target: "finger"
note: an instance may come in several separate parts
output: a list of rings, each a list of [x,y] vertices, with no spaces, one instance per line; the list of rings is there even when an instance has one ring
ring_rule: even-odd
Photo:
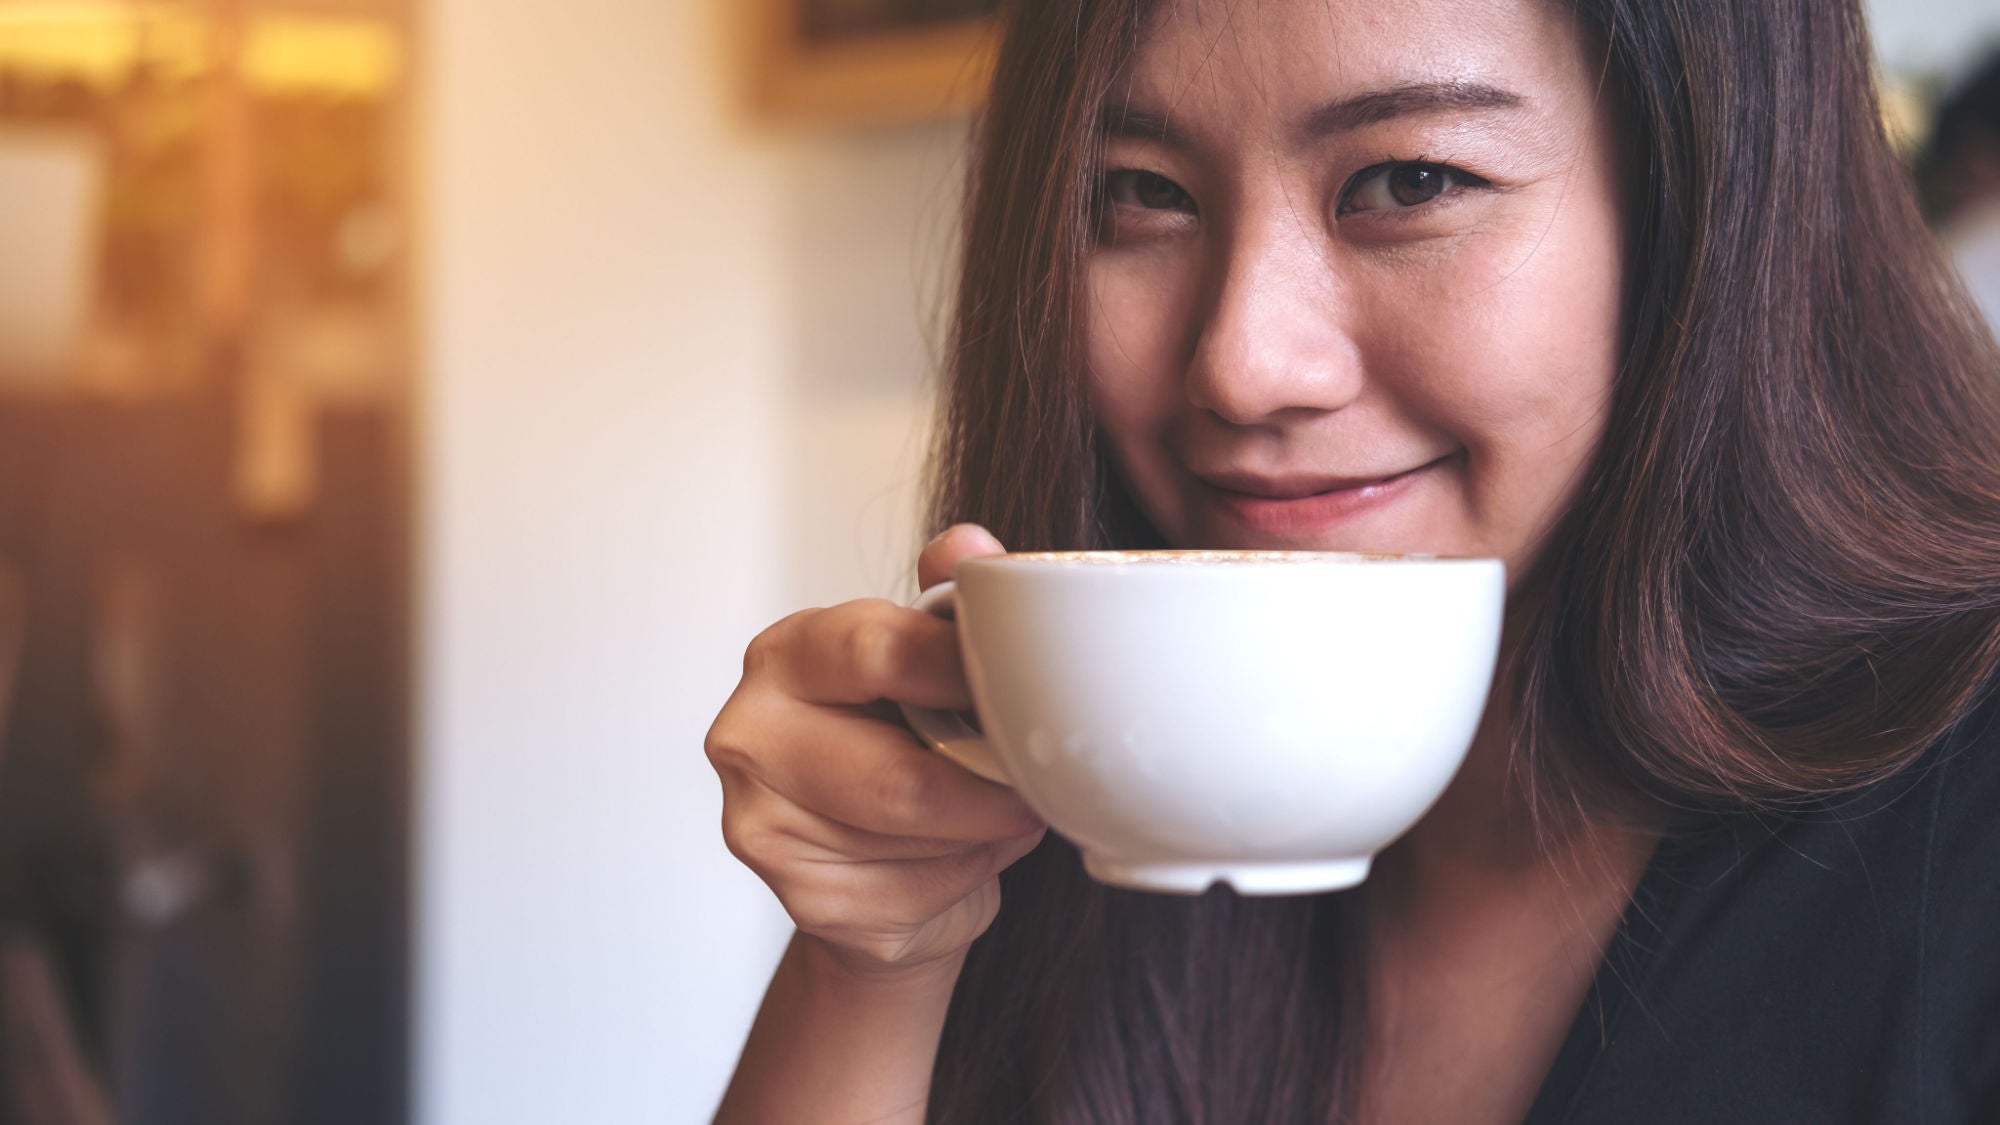
[[[725,784],[724,839],[731,852],[761,874],[782,874],[802,865],[932,859],[956,854],[984,844],[916,837],[895,837],[855,829],[801,807],[755,780],[737,778]]]
[[[937,709],[966,709],[972,706],[955,625],[930,614],[880,599],[865,599],[786,619],[758,640],[768,650],[764,659],[747,661],[768,669],[777,679],[779,688],[794,698],[820,704],[859,705],[883,699]]]
[[[987,529],[976,524],[956,524],[939,534],[921,552],[918,562],[919,589],[927,589],[951,578],[955,567],[961,559],[1006,553],[1005,548]]]
[[[856,828],[807,809],[757,781],[744,779],[726,787],[725,838],[752,866],[775,869],[808,864],[907,861],[944,858],[987,846],[991,841],[972,842],[929,837],[888,835]],[[1040,834],[1040,828],[1024,835]]]
[[[755,779],[800,807],[853,828],[884,835],[982,843],[1009,838],[1040,828],[1043,822],[1014,789],[982,779],[916,741],[905,727],[843,712],[798,705],[767,716],[762,726],[768,750],[757,758]]]
[[[995,903],[967,903],[969,899],[1040,842],[1041,833],[1019,839],[994,843],[951,856],[926,860],[832,865],[780,879],[774,890],[801,930],[865,952],[887,963],[902,959],[927,928],[957,925],[974,932],[985,929]],[[976,906],[986,918],[958,920],[949,915],[961,906]]]

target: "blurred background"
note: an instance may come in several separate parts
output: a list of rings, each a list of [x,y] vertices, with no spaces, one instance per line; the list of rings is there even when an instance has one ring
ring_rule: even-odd
[[[967,119],[985,76],[985,0],[0,0],[0,1122],[415,1123],[696,1122],[710,1115],[790,925],[770,897],[722,848],[719,789],[700,749],[751,635],[793,609],[866,595],[906,598]],[[1891,116],[1971,288],[2000,304],[2000,135],[1978,124],[1978,67],[2000,43],[2000,0],[1873,0]]]

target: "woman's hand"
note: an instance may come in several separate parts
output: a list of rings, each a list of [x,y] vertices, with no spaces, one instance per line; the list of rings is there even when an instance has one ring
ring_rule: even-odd
[[[960,710],[971,706],[954,625],[935,616],[878,598],[796,613],[761,633],[747,649],[743,679],[708,733],[706,749],[724,790],[723,833],[730,851],[770,886],[804,935],[818,941],[853,973],[894,976],[955,960],[989,926],[999,907],[998,873],[1037,845],[1047,828],[1012,789],[985,781],[921,745],[900,721],[895,703]],[[944,580],[959,559],[1002,552],[1002,546],[982,528],[960,524],[937,537],[922,553],[917,571],[924,589]]]

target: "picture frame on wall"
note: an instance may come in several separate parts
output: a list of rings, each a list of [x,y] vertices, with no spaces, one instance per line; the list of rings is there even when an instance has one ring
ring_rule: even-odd
[[[998,0],[759,0],[761,11],[753,95],[759,111],[768,118],[794,123],[851,126],[902,122],[966,113],[977,107],[990,81]]]

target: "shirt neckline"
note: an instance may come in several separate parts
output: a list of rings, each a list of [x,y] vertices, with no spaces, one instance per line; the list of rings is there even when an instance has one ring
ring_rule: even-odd
[[[1689,885],[1685,861],[1692,845],[1678,823],[1663,832],[1636,885],[1592,977],[1591,984],[1521,1125],[1568,1125],[1618,1027],[1636,1007],[1643,1009],[1648,983],[1660,959],[1669,924]]]

